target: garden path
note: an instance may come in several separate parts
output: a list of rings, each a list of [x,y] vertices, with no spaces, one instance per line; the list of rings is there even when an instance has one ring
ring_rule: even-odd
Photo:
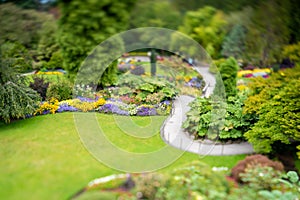
[[[164,142],[170,145],[183,150],[186,151],[198,154],[202,156],[209,155],[227,155],[248,154],[253,153],[253,149],[252,145],[247,142],[236,143],[232,144],[222,144],[212,141],[206,141],[206,142],[194,140],[181,128],[182,124],[186,119],[186,112],[188,112],[190,108],[188,105],[194,98],[189,96],[181,95],[174,100],[172,112],[161,128],[161,136]],[[206,97],[212,94],[215,83],[215,79],[213,75],[208,72],[208,67],[194,67],[204,78],[207,84],[204,96]]]

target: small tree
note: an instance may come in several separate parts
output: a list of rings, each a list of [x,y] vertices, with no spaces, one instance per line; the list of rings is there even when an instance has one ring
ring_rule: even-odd
[[[220,68],[220,72],[223,82],[224,85],[227,98],[231,96],[235,96],[237,93],[236,85],[237,79],[237,72],[239,68],[237,61],[232,57],[231,57],[221,64]]]
[[[17,73],[11,66],[11,60],[0,59],[0,120],[2,120],[6,123],[10,123],[11,119],[25,118],[27,114],[31,114],[35,111],[39,101],[40,101],[40,97],[38,93],[27,86],[25,82],[25,77]]]
[[[226,36],[224,41],[222,45],[222,49],[221,54],[226,57],[230,57],[231,56],[235,58],[236,59],[241,59],[244,51],[245,49],[245,44],[246,30],[242,25],[238,24],[233,27],[228,36]]]

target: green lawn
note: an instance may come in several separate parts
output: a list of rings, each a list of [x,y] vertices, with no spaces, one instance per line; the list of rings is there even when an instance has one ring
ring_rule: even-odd
[[[60,114],[40,116],[32,118],[13,122],[8,125],[0,124],[0,172],[1,176],[0,181],[0,199],[66,199],[74,194],[87,185],[88,182],[96,178],[116,173],[123,173],[112,169],[99,162],[83,147],[76,130],[72,113],[64,113]],[[134,152],[147,152],[155,150],[165,145],[160,138],[158,131],[166,117],[158,116],[151,119],[146,117],[134,117],[133,120],[138,125],[147,127],[152,122],[150,129],[152,132],[157,129],[156,134],[148,138],[139,138],[122,133],[126,127],[122,127],[122,131],[113,121],[114,119],[112,115],[97,114],[98,121],[103,129],[107,137],[118,147]],[[197,155],[190,153],[185,153],[178,160],[171,165],[161,170],[166,171],[191,161],[199,159],[212,166],[223,166],[232,167],[239,160],[244,158],[244,155],[219,157],[208,156],[201,158]],[[128,129],[130,130],[130,123],[125,123]]]

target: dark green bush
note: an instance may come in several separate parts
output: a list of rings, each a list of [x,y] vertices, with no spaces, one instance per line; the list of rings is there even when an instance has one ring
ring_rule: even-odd
[[[58,82],[50,84],[47,90],[46,98],[49,99],[54,98],[58,100],[59,101],[70,99],[72,98],[72,86],[69,82],[65,81],[58,81]]]

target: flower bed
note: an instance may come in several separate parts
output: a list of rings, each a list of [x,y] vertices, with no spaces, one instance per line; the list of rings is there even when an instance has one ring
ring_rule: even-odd
[[[178,94],[178,90],[175,85],[175,84],[163,78],[143,77],[130,74],[119,75],[119,81],[114,87],[107,87],[97,92],[94,91],[94,87],[82,84],[76,84],[74,88],[73,95],[77,96],[76,98],[62,101],[59,102],[57,99],[52,99],[41,103],[34,115],[40,115],[52,113],[71,112],[98,112],[108,114],[112,114],[136,116],[166,115],[170,113],[171,107],[171,100]],[[190,77],[189,81],[195,80]]]
[[[271,73],[271,70],[268,68],[263,68],[265,69],[260,69],[246,70],[242,70],[237,73],[237,75],[240,79],[242,77],[246,78],[259,77],[268,78]]]
[[[51,101],[41,102],[40,106],[34,114],[35,115],[53,114],[57,113],[66,112],[93,112],[95,111],[101,113],[109,114],[113,114],[131,116],[143,116],[162,115],[166,115],[170,113],[171,107],[171,102],[167,100],[154,105],[144,104],[127,104],[119,99],[113,99],[111,98],[106,100],[103,98],[99,98],[93,99],[82,97],[77,97],[76,99],[72,99],[59,102],[55,99],[49,100]]]

